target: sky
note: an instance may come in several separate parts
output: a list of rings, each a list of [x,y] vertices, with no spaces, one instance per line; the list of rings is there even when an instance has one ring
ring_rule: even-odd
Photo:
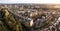
[[[45,3],[50,4],[48,3],[55,4],[60,4],[60,0],[0,0],[0,3],[9,3],[7,4],[12,3],[35,3],[42,4],[40,3],[47,4]]]

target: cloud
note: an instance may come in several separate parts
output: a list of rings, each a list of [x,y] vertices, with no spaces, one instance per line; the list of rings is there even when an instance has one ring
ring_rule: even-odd
[[[60,2],[60,0],[0,0],[0,3],[54,3],[57,4],[55,3],[59,4]]]

